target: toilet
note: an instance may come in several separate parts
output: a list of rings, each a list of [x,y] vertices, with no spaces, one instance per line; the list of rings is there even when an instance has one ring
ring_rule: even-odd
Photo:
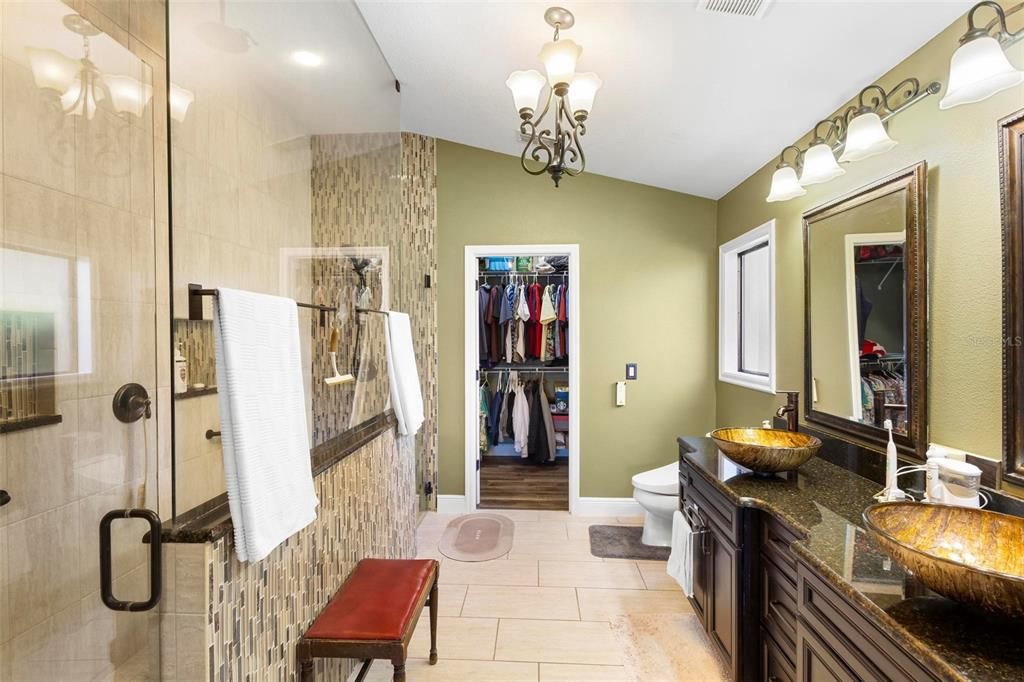
[[[660,546],[670,546],[671,540],[673,514],[679,507],[679,465],[677,461],[664,466],[637,474],[632,477],[632,483],[634,487],[634,498],[645,511],[642,541],[645,545]]]

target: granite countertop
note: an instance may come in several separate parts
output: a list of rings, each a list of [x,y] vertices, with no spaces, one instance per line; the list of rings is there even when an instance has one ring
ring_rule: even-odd
[[[930,667],[947,679],[988,680],[1024,680],[1024,649],[1019,642],[1022,620],[1007,619],[946,599],[926,589],[889,557],[866,533],[861,516],[864,509],[874,503],[873,495],[881,489],[878,484],[816,456],[796,472],[771,476],[755,475],[725,457],[710,438],[680,437],[686,461],[737,505],[761,509],[777,517],[805,537],[791,545],[795,554],[812,566],[909,651],[932,663]]]

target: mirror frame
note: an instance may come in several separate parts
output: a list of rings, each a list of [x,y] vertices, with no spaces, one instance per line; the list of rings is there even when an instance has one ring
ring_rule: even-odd
[[[923,460],[927,446],[927,271],[926,235],[927,215],[927,163],[923,161],[916,164],[808,211],[803,214],[805,315],[804,380],[804,417],[806,422],[823,426],[837,433],[851,436],[862,443],[884,449],[888,439],[885,430],[813,409],[812,395],[811,276],[811,228],[816,223],[884,196],[901,191],[907,192],[904,253],[906,330],[906,381],[908,434],[892,434],[900,453]]]
[[[1002,351],[1003,449],[1004,477],[1014,483],[1024,486],[1024,348],[1021,344],[1024,336],[1024,221],[1024,111],[1023,109],[999,121],[999,144],[1002,232],[1003,301],[1002,310]]]

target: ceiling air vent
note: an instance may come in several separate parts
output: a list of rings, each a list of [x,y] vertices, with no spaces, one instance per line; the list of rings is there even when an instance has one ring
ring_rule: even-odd
[[[733,16],[755,19],[762,19],[772,0],[697,0],[697,11],[703,13]]]

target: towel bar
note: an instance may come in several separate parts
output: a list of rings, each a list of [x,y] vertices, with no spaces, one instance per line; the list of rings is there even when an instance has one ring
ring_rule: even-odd
[[[188,283],[188,319],[191,321],[199,321],[203,319],[202,297],[206,296],[215,297],[218,295],[216,289],[204,289],[200,284]],[[320,313],[319,320],[320,326],[325,326],[326,322],[326,314],[337,311],[334,307],[325,305],[302,302],[295,302],[298,307],[316,310]]]

